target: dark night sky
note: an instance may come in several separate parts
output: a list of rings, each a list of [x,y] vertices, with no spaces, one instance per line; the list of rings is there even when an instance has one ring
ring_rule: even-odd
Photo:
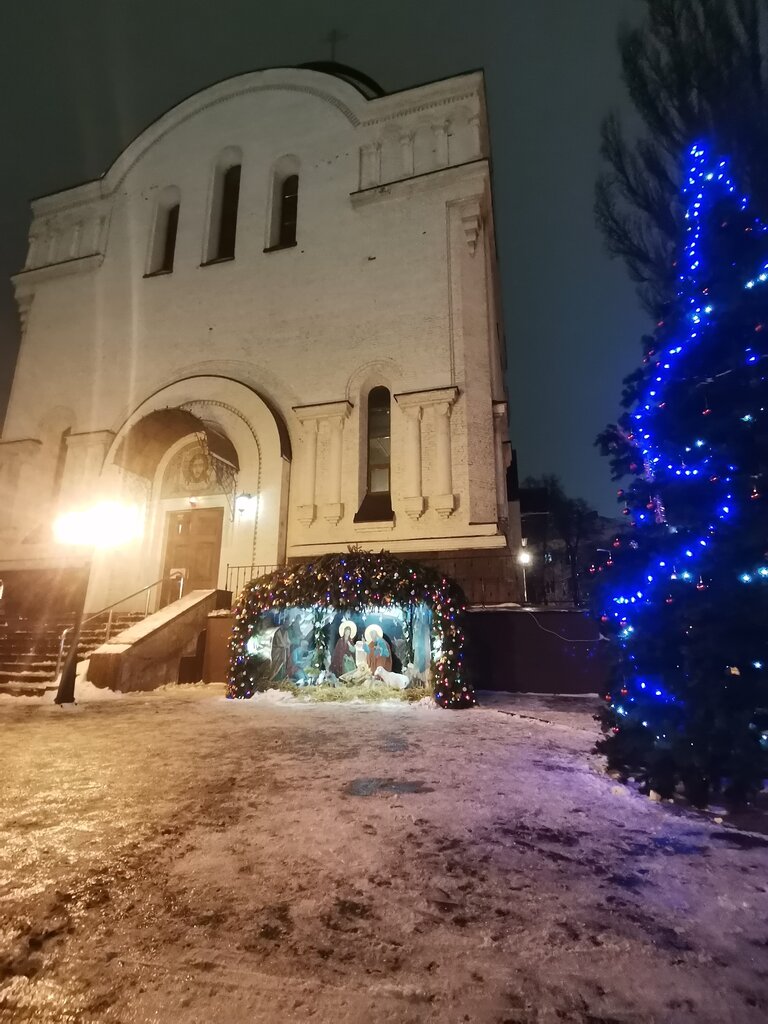
[[[327,35],[332,26],[345,34],[336,57],[375,78],[388,92],[480,67],[485,68],[494,163],[495,205],[508,351],[512,438],[523,473],[558,472],[570,494],[584,496],[610,514],[615,508],[607,464],[591,445],[598,430],[617,413],[621,378],[639,361],[639,338],[647,326],[622,266],[607,259],[592,219],[592,187],[598,167],[598,127],[604,112],[624,102],[615,43],[618,23],[638,13],[638,0],[392,0],[374,5],[351,0],[282,0],[274,4],[240,0],[8,0],[0,16],[0,134],[0,410],[10,383],[18,335],[8,276],[21,268],[26,246],[27,199],[99,175],[142,128],[181,99],[218,80],[251,69],[328,58]]]

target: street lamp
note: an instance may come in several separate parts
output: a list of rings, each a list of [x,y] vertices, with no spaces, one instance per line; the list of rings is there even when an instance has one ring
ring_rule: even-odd
[[[526,568],[531,565],[533,561],[533,557],[530,551],[523,546],[519,552],[517,559],[522,569],[523,589],[523,603],[528,604]],[[524,538],[521,544],[525,545],[526,541]]]
[[[75,547],[106,550],[142,537],[144,524],[142,512],[137,506],[111,501],[104,501],[90,507],[72,510],[59,516],[53,524],[54,537],[60,543]],[[60,704],[74,703],[74,692],[76,677],[77,655],[84,610],[81,605],[72,632],[71,646],[62,668],[55,703]]]

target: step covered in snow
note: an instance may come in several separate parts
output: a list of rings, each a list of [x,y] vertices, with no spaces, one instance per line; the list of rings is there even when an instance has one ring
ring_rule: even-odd
[[[122,691],[150,690],[170,682],[189,681],[189,673],[195,674],[199,663],[198,679],[202,678],[202,661],[208,613],[217,609],[231,607],[230,592],[215,590],[195,590],[143,620],[114,635],[91,653],[87,679],[96,685]]]

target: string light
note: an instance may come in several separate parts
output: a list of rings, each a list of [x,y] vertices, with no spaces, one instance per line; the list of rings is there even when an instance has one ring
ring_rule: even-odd
[[[734,300],[731,294],[711,288],[707,229],[712,211],[723,199],[734,205],[742,217],[750,203],[736,188],[726,160],[714,159],[707,146],[698,143],[689,150],[689,168],[683,184],[685,238],[677,268],[677,311],[658,322],[654,345],[646,350],[646,377],[638,383],[633,406],[614,433],[608,449],[617,453],[615,465],[635,475],[635,483],[617,493],[647,559],[628,559],[621,550],[615,555],[624,572],[618,586],[603,590],[608,601],[600,620],[614,624],[627,676],[616,699],[609,693],[606,704],[619,719],[612,722],[614,736],[630,727],[627,710],[636,693],[663,706],[682,708],[683,702],[652,676],[641,678],[637,665],[654,663],[648,653],[649,631],[638,628],[646,609],[655,608],[686,636],[693,634],[697,620],[679,621],[691,602],[697,608],[713,586],[768,582],[768,564],[746,564],[741,556],[731,567],[730,584],[712,574],[711,544],[741,525],[747,508],[762,500],[759,476],[744,480],[750,447],[762,444],[763,408],[750,407],[759,369],[768,356],[758,347],[764,335],[764,308],[746,327],[749,344],[740,345],[736,332],[726,364],[712,367],[712,376],[705,376],[714,329],[731,322]],[[701,528],[697,528],[683,515],[684,526],[671,525],[660,494],[665,496],[670,518],[681,518],[675,499],[686,486],[699,504]],[[719,407],[721,377],[744,383],[743,398],[726,411]],[[746,293],[759,292],[768,282],[768,263],[764,255],[741,284]],[[685,440],[671,427],[675,401],[692,424],[698,412],[703,418]],[[722,435],[724,414],[733,417],[736,446],[729,452]],[[768,234],[768,226],[756,218],[748,225],[757,240]],[[661,743],[669,734],[652,721],[652,732]],[[685,584],[690,596],[676,606],[676,596]],[[617,537],[612,546],[622,550],[627,546]],[[749,660],[755,670],[762,669],[763,661]],[[637,722],[647,729],[649,719],[637,716]],[[673,670],[685,678],[683,663]],[[756,298],[749,298],[746,311],[753,309]]]
[[[709,293],[701,279],[701,239],[705,209],[711,191],[735,195],[737,189],[728,172],[726,160],[717,161],[716,170],[710,170],[712,160],[703,144],[695,144],[690,151],[691,162],[684,191],[689,200],[685,217],[687,238],[683,253],[683,266],[679,275],[679,298],[688,311],[689,332],[687,337],[677,339],[657,356],[655,364],[656,372],[646,394],[638,399],[637,408],[632,417],[636,425],[634,431],[625,435],[625,440],[636,450],[645,469],[642,482],[662,488],[672,477],[697,477],[712,464],[708,454],[700,463],[691,462],[690,457],[694,450],[700,451],[711,446],[702,437],[696,438],[681,451],[654,442],[654,421],[666,403],[663,399],[664,386],[674,380],[682,357],[699,344],[716,311],[714,302],[701,303],[697,296]],[[721,522],[733,516],[733,494],[726,488],[722,496],[714,500],[714,514]],[[768,261],[756,276],[745,282],[745,288],[752,289],[768,282]],[[612,598],[616,604],[634,603],[630,594],[617,594]],[[634,516],[633,525],[641,526],[651,521],[642,511]],[[709,472],[710,482],[727,484],[731,480]],[[737,576],[743,582],[751,582],[752,573],[743,569]],[[754,362],[758,357],[751,346],[746,348],[747,359]],[[754,416],[749,412],[739,418],[746,424],[754,423]],[[666,521],[665,515],[656,515],[652,521],[658,526]],[[749,498],[754,501],[761,496],[753,484]],[[738,201],[742,212],[748,208],[748,199],[744,197]],[[691,574],[681,573],[679,578],[687,582],[694,578]],[[689,548],[680,554],[692,560],[694,553]],[[699,547],[705,547],[707,542],[703,537],[698,539]],[[711,413],[709,403],[705,402],[704,415]],[[631,516],[631,508],[627,505],[621,512]],[[761,233],[768,229],[757,220]],[[618,495],[624,497],[626,492],[623,488]],[[679,577],[673,572],[671,580]]]

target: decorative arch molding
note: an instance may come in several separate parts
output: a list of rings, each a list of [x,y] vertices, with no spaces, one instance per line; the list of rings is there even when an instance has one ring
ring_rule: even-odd
[[[287,506],[290,483],[290,447],[284,425],[259,394],[245,384],[222,376],[199,375],[172,382],[145,398],[127,417],[111,441],[97,487],[108,499],[136,503],[145,509],[145,530],[143,539],[105,557],[95,558],[89,586],[89,608],[101,607],[159,577],[162,571],[168,512],[177,507],[173,502],[185,500],[161,493],[163,474],[173,456],[194,438],[205,432],[208,439],[218,434],[222,444],[216,457],[224,456],[236,477],[232,484],[230,498],[239,492],[253,495],[256,500],[246,512],[236,510],[226,491],[201,496],[202,503],[213,508],[225,501],[232,514],[225,514],[218,578],[220,587],[226,580],[226,565],[282,564],[287,543]],[[132,430],[165,413],[173,414],[186,429],[168,430],[166,445],[153,465],[152,479],[123,469],[118,454]]]
[[[270,172],[272,176],[286,177],[292,174],[300,174],[301,165],[299,157],[291,153],[285,153],[273,162]]]
[[[268,92],[294,92],[311,96],[333,106],[353,128],[360,124],[361,118],[351,105],[368,102],[353,88],[336,79],[331,80],[340,86],[337,93],[310,81],[270,81],[268,77],[283,69],[275,69],[271,72],[252,72],[210,87],[181,102],[144,130],[120,155],[105,174],[102,194],[108,194],[121,185],[127,175],[149,150],[172,130],[211,108],[240,96]],[[330,78],[317,72],[293,70],[293,74],[315,78]]]
[[[250,548],[253,562],[257,562],[260,529],[272,538],[278,554],[285,545],[284,528],[280,514],[288,484],[286,466],[291,462],[291,445],[286,425],[279,412],[251,387],[227,377],[212,375],[190,376],[165,386],[152,394],[139,405],[118,430],[105,461],[105,468],[114,466],[116,456],[124,439],[135,425],[155,411],[167,409],[182,409],[203,421],[215,421],[237,449],[239,456],[239,471],[238,486],[249,493],[262,495],[267,480],[275,491],[265,516],[260,512],[256,516]],[[255,457],[248,458],[249,447]]]
[[[162,140],[168,133],[207,110],[241,96],[273,92],[299,93],[316,98],[336,110],[352,128],[356,128],[362,122],[367,103],[371,102],[352,85],[333,75],[305,68],[274,68],[249,72],[216,83],[186,98],[164,113],[148,126],[123,150],[100,178],[34,200],[34,206],[40,213],[49,207],[58,208],[67,193],[81,192],[83,200],[88,201],[109,196],[122,184],[126,177],[152,147]]]
[[[115,439],[105,461],[112,461],[119,441],[131,427],[150,412],[192,402],[224,403],[226,407],[245,411],[253,405],[267,414],[268,436],[274,429],[280,457],[287,462],[292,461],[292,446],[287,424],[282,414],[275,404],[259,390],[234,378],[219,374],[193,374],[168,383],[150,394],[134,411],[125,417],[115,433]],[[260,416],[254,420],[261,430]]]
[[[345,394],[346,400],[353,405],[358,404],[362,395],[366,395],[370,388],[379,385],[386,386],[393,394],[398,388],[398,382],[402,381],[403,373],[401,366],[392,359],[381,359],[371,361],[356,368],[349,377],[346,385]]]

